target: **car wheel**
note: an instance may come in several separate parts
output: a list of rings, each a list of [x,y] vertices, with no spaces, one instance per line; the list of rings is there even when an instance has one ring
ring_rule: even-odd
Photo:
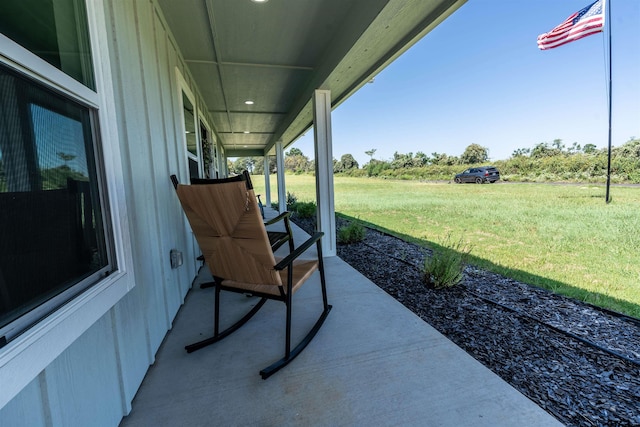
[[[462,182],[462,181],[458,176],[457,178],[456,176],[455,181],[457,184],[461,184]]]
[[[483,182],[482,178],[478,177],[477,179],[476,177],[475,183],[478,184],[482,184]]]

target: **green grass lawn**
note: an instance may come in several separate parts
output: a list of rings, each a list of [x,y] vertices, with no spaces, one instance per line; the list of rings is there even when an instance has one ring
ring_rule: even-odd
[[[363,178],[335,177],[335,210],[343,215],[355,218],[403,238],[433,248],[448,235],[454,240],[461,239],[471,246],[471,263],[522,281],[640,318],[640,187],[612,187],[613,200],[609,205],[604,202],[604,187],[591,185],[507,184],[472,184],[424,183],[416,181],[397,181]],[[303,175],[286,175],[287,191],[296,195],[299,201],[315,201],[315,177]],[[264,178],[255,176],[256,193],[264,190]],[[271,189],[276,189],[274,176]]]

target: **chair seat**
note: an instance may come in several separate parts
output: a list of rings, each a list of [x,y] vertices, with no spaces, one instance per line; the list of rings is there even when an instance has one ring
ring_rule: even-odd
[[[292,291],[294,295],[297,290],[318,268],[318,260],[295,260],[292,265],[293,271],[293,280]],[[232,280],[222,280],[222,287],[238,289],[243,291],[276,296],[280,296],[279,286],[274,285],[254,284],[240,282]],[[287,288],[287,269],[278,272],[281,278],[285,293]],[[276,257],[277,262],[281,260]]]

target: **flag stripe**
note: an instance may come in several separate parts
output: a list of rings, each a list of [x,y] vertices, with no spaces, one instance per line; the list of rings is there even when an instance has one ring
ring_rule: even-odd
[[[573,14],[560,24],[547,33],[542,34],[538,36],[537,41],[538,47],[542,50],[551,49],[602,31],[604,26],[604,13],[602,5],[602,0],[596,0],[595,2],[581,10]]]
[[[602,27],[602,19],[592,19],[585,21],[580,24],[567,29],[559,33],[550,32],[543,36],[546,38],[560,37],[566,34],[572,34],[578,32],[582,29],[588,27]]]
[[[581,36],[571,38],[569,39],[564,39],[560,40],[556,43],[548,44],[550,45],[545,45],[545,47],[540,47],[541,50],[546,50],[561,46],[563,45],[571,42],[588,36],[594,34],[600,33],[603,30],[599,30],[592,32],[580,35]]]
[[[594,29],[596,33],[602,31],[601,25],[597,23],[591,23],[593,24],[582,26],[579,28],[574,29],[562,35],[547,37],[544,41],[545,44],[551,44],[559,40],[566,38],[571,38],[572,40],[576,37],[581,35],[583,33],[587,33],[592,34]]]
[[[602,31],[599,27],[590,31],[583,31],[570,37],[565,37],[550,41],[546,42],[542,46],[539,44],[540,49],[549,49],[557,47],[582,38],[586,37],[590,35],[599,33]]]

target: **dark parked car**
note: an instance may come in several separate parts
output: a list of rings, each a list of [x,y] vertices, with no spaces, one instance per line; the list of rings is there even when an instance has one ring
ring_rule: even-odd
[[[457,183],[471,182],[481,184],[485,182],[492,183],[496,182],[500,179],[500,175],[498,170],[494,167],[490,166],[480,167],[470,168],[461,173],[455,175],[454,181]]]

